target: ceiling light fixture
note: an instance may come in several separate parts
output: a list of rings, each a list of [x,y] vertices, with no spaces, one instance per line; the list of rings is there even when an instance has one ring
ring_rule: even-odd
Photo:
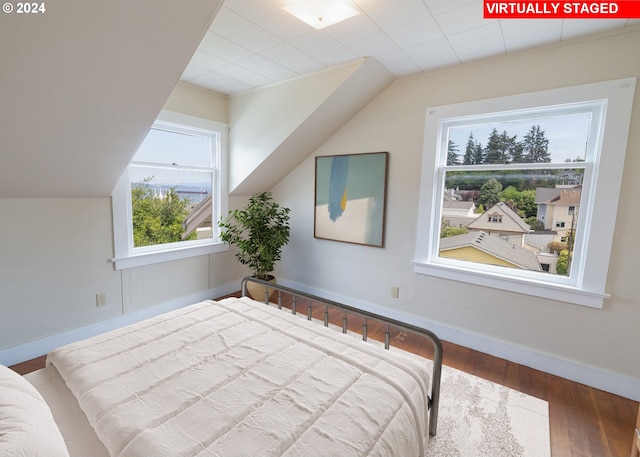
[[[362,12],[354,7],[350,1],[344,0],[300,0],[283,9],[305,23],[306,23],[317,29],[321,29],[345,20]]]

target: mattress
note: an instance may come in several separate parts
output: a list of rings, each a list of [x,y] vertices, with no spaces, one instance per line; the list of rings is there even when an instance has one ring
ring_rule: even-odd
[[[70,457],[109,457],[109,453],[102,443],[98,438],[83,412],[80,408],[77,401],[53,365],[30,373],[23,376],[38,390],[49,406],[55,421],[64,439]]]
[[[429,374],[424,364],[247,298],[206,301],[164,315],[55,350],[47,358],[47,377],[59,377],[73,397],[70,401],[94,432],[95,437],[111,457],[192,456],[418,456],[423,455],[427,435]]]

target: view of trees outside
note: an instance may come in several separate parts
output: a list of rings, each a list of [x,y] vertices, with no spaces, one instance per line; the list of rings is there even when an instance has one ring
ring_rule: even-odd
[[[535,189],[541,187],[553,187],[581,182],[584,170],[579,164],[583,159],[578,156],[574,159],[566,158],[565,163],[574,163],[576,168],[534,170],[528,169],[469,171],[447,171],[445,185],[446,189],[458,189],[466,201],[474,201],[477,208],[487,209],[501,201],[508,203],[522,218],[529,218],[536,215]],[[552,159],[549,150],[549,140],[539,125],[532,125],[522,141],[517,141],[517,135],[511,135],[505,130],[500,134],[496,128],[492,129],[485,146],[475,138],[472,131],[469,135],[464,151],[450,138],[448,143],[447,166],[464,165],[486,165],[550,163]]]
[[[545,133],[539,125],[533,125],[521,141],[517,141],[517,135],[511,135],[505,130],[500,133],[494,127],[487,140],[486,146],[483,146],[474,136],[472,132],[469,136],[463,154],[459,154],[459,147],[453,140],[449,139],[447,165],[469,165],[523,163],[546,163],[551,162],[549,147],[549,140],[545,137]]]
[[[133,243],[134,247],[151,246],[197,239],[198,235],[192,226],[187,237],[186,220],[202,201],[211,195],[213,179],[213,162],[212,149],[215,143],[212,135],[194,132],[179,126],[166,126],[162,123],[155,123],[133,158],[129,170],[129,178],[131,185]]]
[[[474,202],[477,215],[481,214],[499,202],[504,202],[530,226],[532,231],[541,231],[545,229],[543,222],[537,219],[536,188],[571,187],[582,183],[585,169],[580,164],[584,159],[590,119],[588,114],[573,115],[560,118],[541,119],[542,123],[532,123],[527,128],[523,122],[498,122],[491,124],[449,128],[447,158],[444,188],[455,192],[458,199]],[[566,241],[549,243],[548,250],[558,254],[556,274],[568,274],[572,248],[576,227],[568,227]],[[448,227],[443,222],[439,237],[457,236],[468,231],[463,227]],[[550,167],[544,168],[545,163],[567,163],[567,168]],[[561,147],[547,137],[546,126],[550,128]],[[516,164],[541,164],[541,169],[533,169],[529,166],[518,168]],[[476,132],[484,132],[487,136],[483,143]],[[457,166],[472,166],[462,170],[456,170]],[[544,130],[540,124],[546,125]]]
[[[194,232],[184,239],[182,238],[184,231],[183,222],[189,214],[192,203],[190,198],[180,198],[175,186],[157,193],[150,183],[153,178],[149,177],[138,183],[132,184],[131,192],[133,237],[135,247],[148,246],[195,239],[196,233]]]

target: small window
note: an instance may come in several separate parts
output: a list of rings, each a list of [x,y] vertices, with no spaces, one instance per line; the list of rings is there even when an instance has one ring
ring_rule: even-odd
[[[226,155],[226,126],[217,123],[174,113],[163,112],[148,133],[119,182],[114,193],[114,232],[116,236],[116,268],[123,268],[216,251],[215,245],[224,246],[219,241],[219,230],[216,222],[226,205],[226,196],[223,184],[225,180],[222,165]]]
[[[213,160],[216,152],[218,140],[216,132],[197,131],[160,122],[156,122],[133,158],[129,167],[129,175],[132,216],[133,248],[152,246],[213,237],[213,181],[214,173]]]
[[[427,111],[418,233],[416,243],[415,272],[600,308],[607,295],[604,289],[611,245],[620,183],[628,134],[635,79],[623,80],[432,108]],[[446,189],[453,189],[472,198],[478,214],[467,226],[468,233],[442,237],[440,233]],[[552,268],[545,246],[554,245]]]

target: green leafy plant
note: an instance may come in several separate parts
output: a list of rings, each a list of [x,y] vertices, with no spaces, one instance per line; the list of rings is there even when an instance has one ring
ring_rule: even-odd
[[[227,217],[220,221],[218,225],[222,228],[221,239],[226,242],[237,247],[236,258],[244,265],[249,267],[254,277],[267,280],[275,267],[276,262],[280,260],[282,247],[288,243],[290,231],[289,222],[289,208],[282,207],[273,200],[270,192],[262,192],[251,197],[246,208],[233,210],[228,213]]]
[[[190,200],[180,199],[175,187],[165,191],[161,197],[155,195],[150,185],[153,177],[149,177],[131,188],[133,238],[135,247],[155,245],[183,241],[182,235],[184,234],[183,222],[189,213]],[[185,239],[195,239],[196,234],[194,233]]]

